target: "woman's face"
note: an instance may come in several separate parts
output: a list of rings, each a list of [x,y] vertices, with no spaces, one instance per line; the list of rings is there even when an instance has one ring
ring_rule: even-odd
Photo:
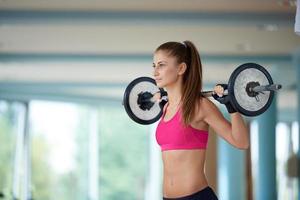
[[[179,71],[179,65],[177,62],[176,58],[168,55],[165,51],[161,50],[158,50],[154,55],[153,68],[153,72],[154,78],[158,87],[162,88],[172,84],[176,82],[180,74]]]

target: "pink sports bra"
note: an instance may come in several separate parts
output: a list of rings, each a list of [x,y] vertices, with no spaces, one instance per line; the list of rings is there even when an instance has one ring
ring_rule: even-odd
[[[162,151],[168,150],[185,149],[206,149],[208,140],[208,131],[200,130],[196,129],[191,126],[184,127],[181,123],[181,109],[178,109],[175,115],[168,121],[164,121],[164,117],[166,112],[166,108],[156,129],[156,138],[157,142],[160,146]]]

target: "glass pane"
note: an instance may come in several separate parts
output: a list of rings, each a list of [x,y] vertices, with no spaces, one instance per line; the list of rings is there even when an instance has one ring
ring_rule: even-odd
[[[16,146],[17,126],[18,120],[17,122],[17,117],[20,111],[24,107],[20,104],[16,103],[11,103],[4,101],[0,101],[0,142],[1,140],[0,150],[0,197],[4,197],[6,199],[12,199],[13,181],[13,176],[14,162]]]
[[[99,137],[100,150],[100,200],[139,200],[144,199],[145,192],[146,176],[148,164],[149,136],[149,126],[144,126],[133,122],[126,113],[123,107],[103,107],[100,111],[100,139]]]
[[[276,174],[278,189],[278,199],[288,199],[287,195],[288,195],[286,188],[287,183],[286,170],[285,171],[287,157],[288,155],[288,142],[289,133],[288,128],[286,124],[282,122],[278,122],[276,128],[276,170],[277,176]]]
[[[30,105],[32,156],[32,180],[33,198],[47,200],[53,199],[76,200],[89,199],[94,200],[98,199],[105,200],[139,200],[144,199],[148,164],[149,134],[149,127],[135,124],[127,115],[124,109],[121,105],[117,106],[102,106],[98,108],[68,103],[61,103],[38,101],[34,101]]]
[[[85,107],[74,104],[68,103],[33,101],[30,105],[31,130],[32,156],[32,191],[34,199],[52,200],[54,199],[77,200],[87,199],[87,177],[88,163],[84,161],[87,157],[88,133],[86,111]]]
[[[297,199],[297,171],[296,167],[297,161],[297,156],[295,151],[294,153],[294,144],[297,141],[293,139],[294,133],[294,129],[291,123],[287,123],[279,122],[276,127],[276,150],[277,172],[277,176],[278,196],[278,200],[284,199],[288,200],[292,200]]]

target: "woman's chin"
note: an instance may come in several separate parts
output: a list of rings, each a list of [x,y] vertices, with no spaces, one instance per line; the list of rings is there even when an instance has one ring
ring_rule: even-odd
[[[156,82],[157,87],[161,88],[165,87],[164,86],[162,83],[158,82]]]

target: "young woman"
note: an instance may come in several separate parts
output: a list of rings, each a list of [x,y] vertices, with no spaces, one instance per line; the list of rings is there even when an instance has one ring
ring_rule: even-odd
[[[163,192],[164,200],[172,199],[181,200],[215,200],[217,197],[214,192],[208,185],[204,172],[205,156],[208,138],[208,130],[210,126],[218,135],[237,148],[242,149],[248,148],[249,144],[249,138],[248,131],[241,115],[237,112],[229,102],[225,104],[227,109],[230,113],[231,119],[231,123],[226,120],[213,102],[201,95],[202,87],[202,67],[199,54],[193,43],[188,40],[182,43],[174,42],[168,42],[161,45],[154,52],[153,74],[158,87],[165,88],[168,94],[168,102],[164,107],[162,117],[157,127],[156,134],[156,139],[162,150],[163,170]],[[214,98],[224,103],[223,91],[228,86],[224,85],[217,85],[214,89],[215,93]]]

